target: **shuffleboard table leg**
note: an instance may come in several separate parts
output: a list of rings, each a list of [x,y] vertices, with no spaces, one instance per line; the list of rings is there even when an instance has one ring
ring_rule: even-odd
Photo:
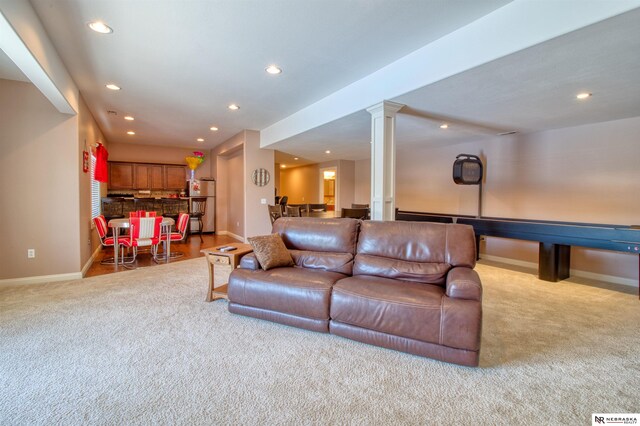
[[[570,275],[570,246],[559,244],[546,243],[540,242],[539,245],[539,266],[538,270],[539,274],[539,279],[552,282],[556,282],[568,278]]]

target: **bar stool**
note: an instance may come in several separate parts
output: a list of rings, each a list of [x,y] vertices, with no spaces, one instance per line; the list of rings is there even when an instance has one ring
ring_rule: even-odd
[[[174,199],[162,199],[161,202],[162,217],[169,217],[173,219],[177,224],[177,220],[180,213],[181,201]]]
[[[199,226],[199,235],[202,243],[203,242],[202,233],[203,225],[202,218],[206,212],[206,197],[195,197],[191,199],[191,208],[190,217],[197,219]]]

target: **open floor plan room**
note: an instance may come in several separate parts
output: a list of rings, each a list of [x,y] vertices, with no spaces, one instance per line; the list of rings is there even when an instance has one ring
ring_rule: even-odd
[[[638,348],[640,343],[640,141],[640,0],[539,1],[535,0],[241,0],[0,0],[0,351],[0,424],[589,424],[640,421]]]

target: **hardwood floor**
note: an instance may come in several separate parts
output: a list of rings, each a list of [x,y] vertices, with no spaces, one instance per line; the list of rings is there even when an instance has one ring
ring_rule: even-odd
[[[169,261],[174,262],[200,257],[204,257],[199,250],[210,247],[222,245],[239,241],[232,237],[224,235],[220,236],[213,234],[203,234],[203,242],[201,242],[198,234],[194,234],[187,237],[186,242],[171,242],[171,253],[179,252],[184,253],[182,257],[176,258]],[[101,265],[100,262],[103,258],[108,258],[113,256],[113,248],[104,248],[96,258],[84,277],[96,276],[130,270],[119,264],[118,269],[113,265]],[[153,266],[165,263],[161,261],[157,264],[151,258],[151,254],[146,253],[139,253],[135,263],[128,265],[131,268]]]

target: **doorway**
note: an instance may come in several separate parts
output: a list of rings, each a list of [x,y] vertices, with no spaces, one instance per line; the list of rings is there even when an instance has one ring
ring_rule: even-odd
[[[331,167],[329,168],[324,168],[320,169],[320,196],[321,202],[327,205],[327,211],[338,211],[337,200],[338,200],[337,167]]]

